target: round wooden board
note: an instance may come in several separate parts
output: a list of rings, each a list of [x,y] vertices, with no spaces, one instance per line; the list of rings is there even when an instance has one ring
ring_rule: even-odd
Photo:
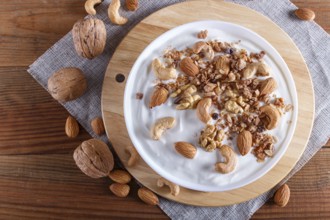
[[[129,172],[142,184],[163,197],[182,203],[199,206],[223,206],[240,203],[256,197],[269,190],[285,177],[294,166],[302,154],[309,138],[314,118],[314,97],[311,78],[308,69],[300,52],[288,35],[268,18],[248,8],[235,4],[214,0],[197,0],[177,4],[163,9],[151,15],[138,24],[125,38],[118,47],[111,60],[106,71],[102,94],[102,112],[108,137],[122,162]],[[119,72],[127,78],[134,63],[140,54],[152,41],[173,27],[198,20],[218,20],[230,22],[249,28],[263,37],[273,45],[285,60],[293,75],[297,88],[299,107],[298,120],[296,129],[292,140],[285,154],[274,168],[258,180],[241,188],[224,192],[200,192],[182,188],[180,194],[176,197],[171,196],[167,188],[157,188],[156,183],[159,175],[154,171],[141,159],[135,167],[127,167],[128,155],[124,152],[125,146],[132,145],[126,128],[123,111],[123,99],[126,80],[120,84],[114,79]]]

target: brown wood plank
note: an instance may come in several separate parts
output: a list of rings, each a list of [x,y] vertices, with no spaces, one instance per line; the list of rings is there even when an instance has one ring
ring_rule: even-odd
[[[283,208],[274,205],[272,199],[268,202],[259,210],[256,213],[253,217],[253,219],[330,219],[330,171],[329,167],[330,161],[330,148],[324,148],[319,151],[307,164],[288,181],[288,184],[291,190],[291,197],[287,206]]]
[[[77,20],[86,15],[84,8],[84,1],[80,0],[34,0],[22,1],[17,0],[13,1],[0,1],[0,19],[1,23],[0,34],[0,66],[29,66],[35,59],[41,55],[51,46],[70,30],[75,22]]]
[[[69,114],[59,103],[52,99],[50,95],[26,72],[26,68],[22,67],[0,67],[0,116],[1,120],[0,133],[0,155],[9,154],[18,154],[66,152],[72,151],[83,140],[90,138],[90,136],[86,131],[82,129],[78,137],[72,140],[66,136],[64,129],[66,119]]]
[[[52,216],[58,219],[163,219],[167,219],[160,209],[146,205],[137,198],[137,183],[131,182],[132,189],[128,198],[116,198],[108,189],[111,180],[107,178],[97,179],[92,179],[83,174],[76,166],[71,154],[60,155],[56,154],[51,155],[40,155],[0,156],[0,219],[6,219],[10,218],[17,219],[22,218],[41,219],[45,219]]]

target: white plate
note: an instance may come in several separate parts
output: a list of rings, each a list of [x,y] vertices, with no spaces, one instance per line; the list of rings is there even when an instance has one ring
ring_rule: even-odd
[[[239,188],[257,180],[265,174],[276,164],[286,151],[295,129],[298,110],[297,96],[294,82],[291,74],[285,62],[276,50],[262,37],[248,29],[231,23],[216,21],[198,21],[177,27],[161,35],[148,46],[141,54],[132,68],[127,81],[124,97],[124,112],[127,129],[132,142],[145,162],[161,176],[179,185],[190,189],[202,191],[225,191]],[[214,170],[214,164],[223,159],[218,151],[206,152],[199,147],[195,158],[191,160],[183,157],[176,152],[173,145],[178,141],[186,141],[198,146],[198,138],[200,131],[206,126],[197,119],[195,110],[177,111],[174,106],[171,98],[162,106],[149,109],[148,105],[154,84],[155,77],[151,69],[151,63],[154,58],[162,56],[163,51],[171,47],[181,50],[191,46],[197,41],[196,34],[200,31],[205,29],[209,32],[207,40],[217,39],[222,41],[233,42],[241,40],[240,47],[245,49],[249,52],[259,52],[263,49],[267,54],[263,60],[272,68],[271,76],[275,78],[279,87],[275,93],[279,97],[283,97],[286,104],[290,103],[294,105],[294,111],[284,114],[278,127],[269,133],[278,137],[278,141],[275,145],[275,156],[261,163],[257,162],[255,156],[251,153],[243,157],[238,155],[238,166],[231,174],[220,174]],[[153,123],[158,119],[167,116],[176,117],[177,125],[165,133],[159,141],[155,141],[150,138],[150,129]],[[137,92],[141,92],[145,95],[141,101],[135,98]],[[239,155],[235,142],[230,144]]]

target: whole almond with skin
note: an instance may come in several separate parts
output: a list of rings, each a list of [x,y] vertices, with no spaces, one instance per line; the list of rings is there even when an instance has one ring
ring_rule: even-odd
[[[250,131],[244,130],[238,134],[237,139],[237,144],[239,151],[242,156],[246,155],[250,150],[252,146],[252,133],[251,135]]]
[[[194,76],[198,74],[199,73],[199,69],[198,67],[190,57],[187,57],[183,59],[180,63],[180,67],[182,71],[186,74],[190,76]]]
[[[112,180],[117,183],[126,184],[130,182],[132,177],[131,176],[127,171],[123,170],[114,170],[110,172],[109,177]]]
[[[315,19],[315,15],[314,11],[310,10],[312,9],[304,8],[300,8],[295,11],[295,14],[299,19],[304,20],[310,21]]]
[[[99,136],[105,133],[105,130],[103,120],[101,117],[96,117],[98,118],[94,118],[91,122],[91,126],[95,134],[97,134]]]
[[[199,101],[197,105],[196,112],[197,116],[202,122],[207,123],[211,118],[210,113],[209,115],[209,110],[212,104],[212,102],[211,98],[203,98],[203,99]]]
[[[126,6],[128,10],[133,11],[137,10],[138,8],[139,3],[138,0],[126,0]]]
[[[66,119],[65,129],[66,135],[71,138],[72,138],[76,137],[79,133],[79,126],[77,122],[72,116],[68,116],[67,121]]]
[[[261,82],[260,81],[260,85],[259,92],[260,90],[260,95],[266,95],[270,94],[277,88],[277,84],[274,78],[270,77],[265,80]]]
[[[111,184],[109,188],[112,193],[118,197],[123,197],[121,198],[127,197],[127,194],[128,196],[130,190],[130,186],[126,184],[116,183],[112,183],[114,184]]]
[[[149,108],[152,108],[160,105],[166,102],[169,94],[168,90],[162,87],[156,87],[153,92],[149,103]]]
[[[183,156],[187,158],[192,159],[194,158],[197,152],[197,151],[196,147],[189,143],[185,142],[176,142],[175,144],[175,148],[177,152],[181,154]]]
[[[138,196],[141,200],[147,204],[151,205],[155,205],[159,204],[159,200],[156,194],[154,193],[150,190],[145,187],[143,187],[138,190]]]
[[[275,204],[276,204],[281,207],[285,207],[289,201],[290,197],[290,189],[288,185],[286,184],[284,184],[277,190],[274,196],[274,200]]]

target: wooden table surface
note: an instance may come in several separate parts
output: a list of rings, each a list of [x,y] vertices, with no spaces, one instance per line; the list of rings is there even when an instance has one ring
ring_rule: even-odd
[[[145,205],[136,196],[137,185],[132,182],[132,193],[126,198],[117,198],[108,191],[109,180],[105,178],[95,180],[86,176],[76,167],[72,158],[73,151],[82,141],[90,138],[86,131],[81,131],[80,135],[74,139],[67,138],[64,132],[64,123],[68,115],[67,111],[50,96],[26,71],[29,65],[72,28],[75,21],[85,15],[83,0],[9,0],[0,2],[0,150],[0,219],[44,219],[48,218],[65,219],[165,219],[169,219],[159,208]],[[270,201],[254,214],[253,219],[330,219],[330,141],[309,162],[303,169],[290,179],[288,183],[291,189],[291,198],[289,204],[284,208],[277,207]],[[330,34],[330,0],[321,1],[317,0],[293,0],[298,7],[309,7],[316,12],[316,22]]]

